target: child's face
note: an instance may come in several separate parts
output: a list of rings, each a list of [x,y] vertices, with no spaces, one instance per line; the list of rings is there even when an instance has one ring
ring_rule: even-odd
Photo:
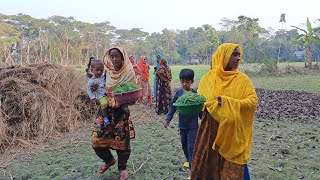
[[[183,89],[187,91],[190,91],[191,89],[191,85],[192,85],[194,81],[192,80],[184,79],[180,79],[180,83]]]
[[[92,66],[92,71],[95,77],[99,78],[103,73],[104,69],[104,65],[102,64],[99,64],[95,65],[93,68]]]

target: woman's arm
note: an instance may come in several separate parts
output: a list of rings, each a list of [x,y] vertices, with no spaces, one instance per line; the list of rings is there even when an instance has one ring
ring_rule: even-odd
[[[231,102],[233,101],[235,103],[239,103],[242,110],[245,109],[249,109],[256,108],[258,102],[258,98],[254,88],[250,80],[248,79],[246,83],[245,88],[241,90],[244,94],[245,92],[245,98],[241,99],[237,99],[230,97],[222,95],[221,98],[221,104],[222,106],[225,102],[227,100]],[[219,102],[218,98],[217,96],[217,99]]]

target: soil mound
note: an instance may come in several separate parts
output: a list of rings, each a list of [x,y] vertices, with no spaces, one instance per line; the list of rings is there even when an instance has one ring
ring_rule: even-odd
[[[281,120],[295,121],[306,122],[318,122],[320,119],[320,95],[311,93],[294,91],[290,90],[277,91],[261,89],[256,89],[257,94],[259,98],[259,102],[258,107],[256,113],[256,118],[262,119]]]

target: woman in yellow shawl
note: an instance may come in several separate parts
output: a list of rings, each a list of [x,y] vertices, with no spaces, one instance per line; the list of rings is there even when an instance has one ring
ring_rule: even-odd
[[[127,104],[121,105],[114,99],[112,92],[117,85],[123,82],[135,82],[135,73],[133,69],[132,65],[127,56],[124,50],[120,46],[116,46],[108,50],[104,58],[106,58],[105,64],[107,68],[106,75],[106,91],[108,99],[109,104],[107,108],[109,116],[108,117],[111,125],[105,126],[102,118],[97,117],[92,135],[92,146],[96,154],[105,162],[99,167],[98,172],[102,174],[111,166],[115,164],[116,161],[111,154],[110,149],[116,150],[118,157],[118,168],[121,180],[128,179],[128,173],[126,170],[126,166],[131,152],[130,145],[130,137],[133,138],[134,133],[130,131],[131,123],[129,120],[130,112]]]
[[[241,45],[228,43],[219,46],[212,58],[212,70],[203,76],[199,83],[198,94],[204,95],[206,99],[203,116],[197,137],[193,155],[192,170],[191,179],[206,179],[213,178],[214,180],[225,179],[237,179],[241,180],[250,178],[247,166],[251,150],[253,121],[258,99],[254,88],[248,76],[242,73],[237,70],[243,51]]]

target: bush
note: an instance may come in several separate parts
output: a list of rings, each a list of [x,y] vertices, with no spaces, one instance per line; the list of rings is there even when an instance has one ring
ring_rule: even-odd
[[[266,59],[267,60],[263,60],[262,63],[262,67],[260,71],[260,72],[269,74],[273,74],[274,75],[279,74],[279,70],[278,63],[276,60]]]

